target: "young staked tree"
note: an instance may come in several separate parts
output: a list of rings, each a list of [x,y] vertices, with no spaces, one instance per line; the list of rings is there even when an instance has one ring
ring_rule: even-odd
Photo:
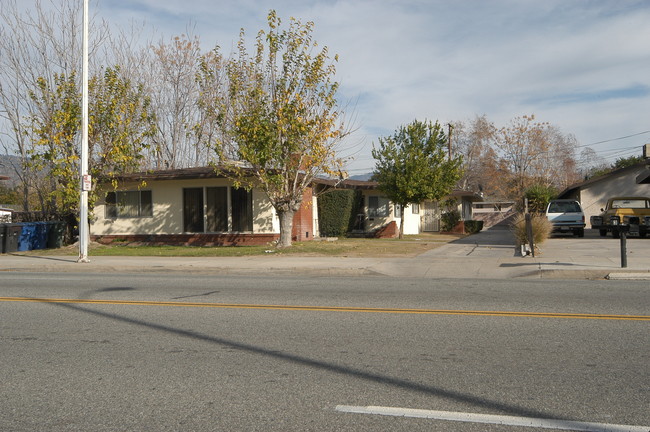
[[[202,62],[200,81],[203,91],[215,99],[201,98],[200,108],[219,123],[224,135],[212,142],[223,173],[234,181],[235,185],[261,188],[268,197],[280,220],[280,236],[278,247],[291,246],[294,213],[300,209],[304,195],[317,175],[339,175],[343,162],[336,154],[337,145],[345,134],[342,115],[335,97],[339,85],[334,80],[336,56],[331,60],[327,47],[320,48],[312,38],[313,22],[304,23],[292,17],[288,28],[281,28],[281,19],[271,10],[268,16],[268,30],[258,32],[254,55],[247,52],[244,30],[241,31],[236,53],[226,64],[224,73],[205,67],[219,62]],[[215,91],[209,85],[211,78],[222,81],[226,88],[222,91]],[[221,58],[216,48],[213,59]]]
[[[423,122],[416,120],[411,123],[398,129],[393,136],[379,139],[379,148],[373,148],[372,154],[376,161],[375,165],[374,178],[378,183],[379,190],[395,204],[400,205],[403,209],[409,204],[420,203],[426,200],[439,200],[450,193],[461,176],[462,157],[449,159],[447,155],[447,138],[439,123]],[[401,218],[399,237],[403,238],[404,222],[404,209]]]

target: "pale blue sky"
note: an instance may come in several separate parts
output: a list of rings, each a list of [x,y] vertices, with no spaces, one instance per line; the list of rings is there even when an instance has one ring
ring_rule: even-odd
[[[594,145],[594,149],[613,162],[617,157],[640,154],[640,147],[650,140],[650,111],[650,1],[586,0],[432,0],[331,0],[325,1],[295,0],[260,1],[244,0],[99,0],[90,2],[96,13],[114,26],[125,27],[132,21],[145,23],[164,39],[185,33],[191,24],[206,51],[217,44],[229,49],[243,26],[251,38],[265,26],[268,9],[275,9],[280,17],[287,19],[291,16],[315,23],[315,39],[340,56],[337,78],[341,82],[340,101],[354,108],[358,130],[347,144],[346,154],[355,154],[355,160],[349,166],[352,175],[371,171],[374,164],[369,152],[379,136],[390,135],[396,128],[417,118],[445,122],[468,119],[484,114],[499,126],[504,126],[514,117],[531,114],[574,135],[583,146],[624,136],[632,137]]]

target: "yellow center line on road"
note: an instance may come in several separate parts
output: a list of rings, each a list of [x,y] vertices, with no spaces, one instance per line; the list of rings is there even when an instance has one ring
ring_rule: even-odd
[[[287,305],[238,304],[218,303],[184,302],[146,301],[111,300],[79,299],[36,298],[21,297],[0,297],[0,302],[64,303],[69,304],[131,305],[136,306],[190,307],[237,309],[254,309],[269,310],[302,311],[348,312],[365,313],[423,314],[436,315],[496,316],[505,317],[557,318],[574,319],[611,320],[646,321],[650,321],[650,315],[625,315],[603,314],[559,313],[500,311],[445,310],[427,309],[389,308],[352,307],[309,306]]]

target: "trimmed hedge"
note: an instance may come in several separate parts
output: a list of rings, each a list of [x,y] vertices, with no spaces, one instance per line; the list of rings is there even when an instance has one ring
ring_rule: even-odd
[[[465,231],[469,234],[473,234],[477,233],[481,231],[483,227],[483,221],[479,220],[465,220],[464,223]]]
[[[456,209],[452,209],[443,213],[441,217],[442,231],[447,232],[451,232],[461,219],[461,215]]]
[[[353,229],[357,214],[361,211],[363,202],[360,191],[350,190],[333,190],[323,194],[318,197],[318,224],[321,237],[330,237],[343,236]]]

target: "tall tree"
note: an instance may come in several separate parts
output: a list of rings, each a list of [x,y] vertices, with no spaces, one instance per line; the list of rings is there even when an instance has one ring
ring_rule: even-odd
[[[78,209],[79,148],[81,113],[81,94],[74,74],[68,77],[56,74],[54,86],[50,86],[45,79],[39,79],[38,87],[29,93],[34,105],[42,108],[31,116],[29,124],[24,127],[37,138],[30,152],[30,166],[39,171],[47,172],[49,187],[41,192],[44,211],[65,216],[76,213]],[[149,102],[141,86],[133,84],[121,76],[119,67],[105,69],[103,74],[92,77],[89,83],[89,113],[89,170],[95,182],[110,179],[113,175],[139,169],[143,152],[155,130],[154,119],[149,112]],[[96,196],[92,192],[89,197],[91,208]]]
[[[426,200],[439,200],[449,194],[461,176],[462,157],[458,156],[452,159],[447,158],[447,138],[439,123],[423,122],[416,120],[406,126],[402,126],[391,136],[379,139],[379,146],[371,151],[376,161],[375,165],[374,178],[379,183],[379,190],[387,196],[392,202],[405,208],[409,204],[420,203]],[[399,238],[403,238],[404,222],[404,211],[402,211]]]
[[[514,118],[509,126],[501,128],[496,135],[495,145],[503,172],[503,179],[501,183],[505,188],[505,195],[514,199],[522,198],[525,190],[533,184],[540,184],[546,186],[552,186],[561,189],[574,181],[578,178],[575,157],[576,139],[572,136],[567,136],[548,123],[535,121],[535,115],[525,116]]]
[[[196,78],[201,54],[199,38],[183,35],[174,37],[170,43],[159,42],[158,45],[152,47],[153,53],[149,70],[155,78],[155,88],[151,89],[152,107],[156,115],[157,132],[154,137],[154,150],[156,154],[156,168],[178,168],[201,165],[207,165],[207,153],[202,142],[196,141],[192,129],[197,122],[197,110],[198,88]]]
[[[495,151],[493,147],[494,138],[497,131],[496,127],[483,115],[466,122],[454,122],[452,126],[452,144],[453,154],[462,156],[463,162],[463,175],[458,185],[460,189],[476,192],[486,191],[493,194],[497,187],[496,182],[499,176],[495,175],[498,165]]]
[[[223,172],[237,184],[247,187],[259,187],[265,192],[280,219],[280,232],[279,247],[291,246],[293,217],[302,204],[303,196],[318,174],[339,174],[344,161],[336,156],[336,146],[346,133],[336,96],[339,85],[334,81],[336,56],[331,60],[327,47],[320,48],[312,38],[313,22],[304,23],[292,17],[288,28],[281,28],[281,21],[274,10],[268,14],[268,29],[258,32],[254,55],[249,54],[246,47],[245,32],[241,31],[236,53],[226,64],[225,74],[202,67],[200,83],[207,84],[212,79],[224,78],[225,90],[212,95],[215,99],[202,98],[201,109],[214,118],[226,135],[211,141],[219,163],[228,167]],[[214,57],[219,59],[220,55],[217,47]],[[205,86],[202,91],[215,88]]]
[[[16,166],[15,175],[21,181],[24,211],[32,210],[29,197],[37,182],[40,173],[34,171],[28,164],[33,143],[39,142],[41,138],[35,130],[28,126],[35,115],[52,119],[56,114],[41,112],[48,106],[54,108],[55,104],[45,105],[39,104],[30,96],[30,92],[38,92],[44,82],[51,90],[59,86],[55,81],[62,76],[68,79],[76,73],[76,80],[80,82],[81,54],[81,21],[82,1],[73,1],[33,0],[28,7],[16,0],[3,0],[0,9],[0,82],[0,134],[5,152],[19,156],[22,161],[22,166]],[[90,51],[91,67],[103,61],[99,51],[108,33],[106,24],[93,19]]]

